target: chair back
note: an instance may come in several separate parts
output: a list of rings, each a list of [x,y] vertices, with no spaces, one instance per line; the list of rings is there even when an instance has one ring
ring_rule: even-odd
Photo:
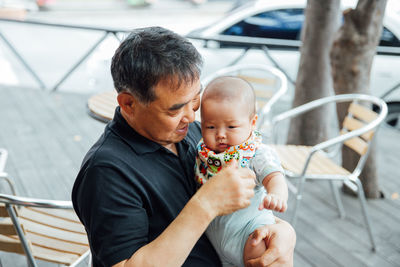
[[[13,253],[24,254],[25,252],[22,244],[21,243],[17,232],[7,210],[6,204],[0,202],[0,251],[12,252]],[[25,235],[26,233],[23,225],[19,225]],[[28,242],[28,246],[32,246],[30,242]],[[9,208],[14,208],[13,206]]]
[[[0,194],[0,230],[0,250],[3,251],[27,255],[29,266],[37,266],[35,259],[61,264],[69,266],[80,262],[89,255],[89,246],[85,230],[83,226],[72,209],[72,203],[69,201],[64,201],[36,199],[4,194]]]
[[[342,134],[361,128],[367,124],[377,119],[379,114],[357,103],[352,102],[349,107],[348,113],[343,122],[343,127],[341,131]],[[344,142],[345,145],[351,149],[356,152],[361,156],[367,153],[368,149],[368,146],[372,139],[374,135],[376,128],[363,134],[359,137],[355,137],[351,139]]]
[[[364,101],[371,106],[371,108],[366,107],[368,106],[362,105],[357,101],[353,101],[349,106],[347,115],[344,119],[341,131],[340,132],[342,135],[346,133],[360,129],[371,123],[378,122],[372,129],[361,134],[360,135],[344,141],[343,145],[347,147],[352,150],[360,156],[359,162],[353,172],[357,172],[357,176],[361,171],[365,163],[371,143],[380,123],[384,120],[380,118],[379,113],[383,111],[382,107],[376,112],[372,110],[372,104],[370,101]]]
[[[224,76],[228,75],[240,77],[250,83],[253,87],[256,95],[258,119],[257,125],[257,129],[261,131],[261,126],[265,126],[271,118],[271,109],[286,92],[288,88],[288,84],[286,76],[278,69],[271,66],[259,64],[239,64],[231,66],[223,68],[208,76],[202,79],[202,84],[205,86],[214,79],[220,76]]]

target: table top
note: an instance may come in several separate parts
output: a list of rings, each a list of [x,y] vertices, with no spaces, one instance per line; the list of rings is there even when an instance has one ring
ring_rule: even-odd
[[[97,119],[103,122],[107,122],[111,120],[112,119],[114,115],[115,109],[118,105],[117,98],[117,92],[113,90],[114,91],[108,91],[99,93],[92,96],[88,99],[88,103],[89,114],[96,119]]]

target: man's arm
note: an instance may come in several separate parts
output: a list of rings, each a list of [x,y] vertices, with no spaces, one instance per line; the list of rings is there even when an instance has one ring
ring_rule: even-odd
[[[246,267],[255,267],[278,266],[293,267],[293,259],[294,249],[296,242],[296,235],[295,231],[291,225],[285,221],[275,216],[276,224],[262,226],[254,231],[253,236],[252,245],[256,245],[264,239],[268,241],[267,243],[267,249],[261,257],[247,261],[246,263]]]
[[[165,229],[161,235],[151,242],[135,252],[130,259],[123,261],[113,266],[181,266],[184,262],[192,249],[209,224],[216,216],[221,215],[228,214],[236,210],[247,207],[250,203],[250,199],[254,194],[254,173],[246,168],[237,169],[237,163],[232,164],[234,165],[225,168],[202,186],[190,200],[172,223]]]

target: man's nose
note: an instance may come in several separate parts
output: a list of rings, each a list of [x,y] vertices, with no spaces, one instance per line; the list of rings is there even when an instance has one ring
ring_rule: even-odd
[[[183,119],[181,120],[185,123],[192,123],[195,119],[195,112],[192,107],[191,109],[188,104],[185,109],[185,113]]]

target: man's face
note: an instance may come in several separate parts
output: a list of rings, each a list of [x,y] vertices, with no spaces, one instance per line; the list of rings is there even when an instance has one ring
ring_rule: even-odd
[[[192,84],[185,84],[184,81],[178,89],[171,89],[171,83],[166,81],[161,81],[155,88],[156,100],[146,105],[141,103],[136,102],[136,105],[134,114],[135,118],[134,127],[141,135],[161,145],[166,146],[179,142],[185,137],[188,131],[188,127],[189,123],[193,122],[195,118],[195,111],[199,109],[200,101],[201,85],[198,79]]]
[[[221,101],[217,101],[213,99],[203,101],[201,108],[201,124],[203,139],[207,147],[218,153],[223,152],[231,146],[238,145],[246,141],[250,137],[252,130],[254,130],[257,118],[256,114],[250,118],[250,114],[247,112],[248,108],[244,107],[243,103],[237,102]]]

